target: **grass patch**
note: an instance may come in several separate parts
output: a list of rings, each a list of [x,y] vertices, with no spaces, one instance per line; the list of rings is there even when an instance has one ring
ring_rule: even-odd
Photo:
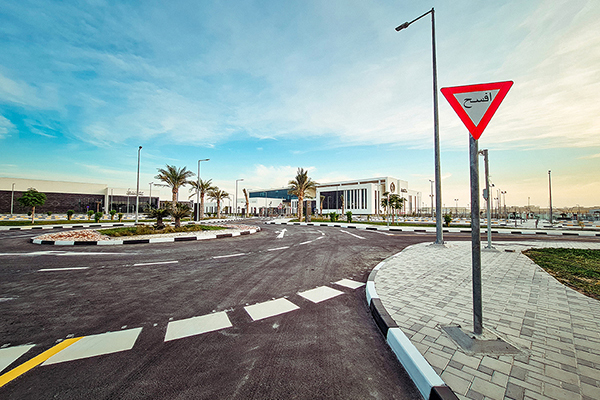
[[[600,250],[568,249],[560,249],[548,248],[546,249],[532,249],[522,252],[526,255],[533,261],[562,283],[590,297],[600,300]]]
[[[228,229],[226,228],[217,226],[199,225],[190,224],[177,228],[168,226],[163,229],[156,229],[152,226],[145,225],[141,225],[130,227],[103,229],[96,230],[100,233],[112,237],[133,236],[142,235],[163,234],[167,233],[188,232],[211,230],[217,230]]]

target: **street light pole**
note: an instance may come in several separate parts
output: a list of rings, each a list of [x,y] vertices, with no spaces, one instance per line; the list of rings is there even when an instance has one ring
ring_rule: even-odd
[[[486,249],[493,249],[491,242],[491,214],[490,193],[489,174],[489,170],[488,149],[484,149],[478,153],[484,156],[485,174],[485,181],[486,187],[484,191],[484,198],[486,201],[487,215],[486,213],[487,221],[487,241],[488,243]]]
[[[442,209],[441,184],[440,152],[439,133],[439,128],[437,86],[437,68],[436,55],[435,32],[435,25],[434,8],[433,8],[412,21],[404,23],[394,29],[397,31],[408,28],[412,23],[422,18],[428,14],[431,14],[432,32],[432,57],[433,79],[433,91],[434,113],[434,148],[435,170],[436,202],[436,244],[443,244]]]
[[[454,199],[455,201],[455,213],[458,217],[458,203],[459,199]]]
[[[14,193],[15,183],[12,183],[11,196],[11,213],[10,211],[11,216],[13,215],[14,197]]]
[[[238,190],[238,183],[239,181],[243,181],[245,179],[237,179],[236,182],[236,189],[235,198],[234,211],[236,218],[237,216],[237,208]]]
[[[139,180],[140,162],[140,158],[142,146],[139,146],[138,151],[138,156],[137,175],[137,179],[136,200],[136,210],[135,221],[136,225],[138,223],[139,205]]]
[[[204,161],[209,161],[209,159],[201,159],[203,160],[198,160],[198,166],[197,185],[197,202],[196,217],[196,221],[200,221],[199,216],[200,207],[199,194],[200,190],[201,162]]]
[[[431,195],[430,193],[431,201],[431,216],[433,219],[434,215],[434,201],[433,186],[434,182],[433,180],[429,180],[429,181],[431,184]]]
[[[152,209],[152,188],[153,182],[150,182],[149,185],[149,209]]]
[[[550,223],[552,227],[553,222],[553,218],[552,201],[551,182],[551,170],[548,171],[549,183],[549,201],[550,207],[549,211],[550,217]]]

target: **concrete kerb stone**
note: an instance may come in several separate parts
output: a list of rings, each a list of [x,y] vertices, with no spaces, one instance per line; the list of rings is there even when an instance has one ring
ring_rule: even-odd
[[[268,221],[264,224],[289,225],[310,226],[333,227],[376,231],[399,232],[436,233],[436,227],[424,228],[416,226],[406,226],[398,227],[362,224],[321,222],[317,223],[308,222],[289,222],[287,219],[282,221]],[[550,230],[537,230],[525,229],[521,230],[498,229],[492,230],[492,234],[511,235],[543,235],[566,236],[600,237],[600,233],[593,231],[580,231],[574,232],[570,231]],[[471,229],[455,228],[443,228],[443,233],[471,233]]]
[[[117,240],[95,241],[61,241],[41,240],[33,238],[28,241],[33,244],[46,245],[69,246],[86,246],[99,245],[103,246],[112,245],[152,244],[161,243],[170,243],[184,241],[191,241],[217,239],[247,235],[261,231],[260,226],[255,229],[245,230],[234,232],[201,236],[186,236],[164,237],[141,239],[127,239]],[[81,228],[127,226],[134,226],[136,223],[119,223],[115,224],[96,224],[59,226],[59,228]],[[206,221],[203,223],[219,223],[243,220],[240,218],[235,219],[210,221]],[[23,227],[23,229],[32,229],[32,227]],[[187,225],[195,223],[191,220]],[[44,227],[43,229],[50,229],[55,227],[48,228]]]
[[[367,301],[373,317],[378,327],[386,339],[386,341],[417,387],[424,399],[438,399],[442,400],[459,399],[454,393],[444,382],[438,375],[432,367],[399,327],[384,307],[375,289],[375,278],[380,268],[384,266],[387,261],[397,256],[397,254],[381,262],[373,269],[369,276],[366,287],[366,293]]]

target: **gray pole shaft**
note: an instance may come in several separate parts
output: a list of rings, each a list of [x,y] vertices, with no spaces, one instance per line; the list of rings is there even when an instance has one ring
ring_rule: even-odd
[[[436,197],[436,244],[443,244],[442,210],[441,181],[440,154],[439,129],[437,85],[437,68],[436,55],[435,32],[435,26],[434,11],[433,7],[431,11],[432,31],[432,53],[433,75],[433,90],[434,112],[434,139],[435,175]]]
[[[199,221],[199,217],[200,205],[199,201],[200,181],[200,165],[201,161],[199,159],[198,164],[197,191],[196,217],[196,221]]]
[[[137,181],[136,200],[136,209],[135,222],[138,223],[139,203],[139,177],[140,163],[140,159],[141,145],[138,150],[138,157],[137,176]]]
[[[491,241],[492,240],[491,227],[491,205],[490,198],[489,175],[489,168],[488,149],[483,150],[484,157],[485,171],[486,187],[487,199],[486,197],[487,213],[486,215],[487,219],[487,249],[493,249]]]
[[[550,211],[549,209],[550,215],[550,224],[552,225],[553,218],[552,201],[551,182],[551,172],[549,169],[548,173],[549,179],[549,193]]]
[[[13,215],[14,201],[14,189],[15,185],[13,182],[12,186],[11,197],[11,216]]]
[[[481,276],[481,256],[480,233],[479,200],[479,182],[478,159],[478,142],[469,134],[470,160],[471,203],[471,221],[472,243],[472,272],[473,294],[473,311],[474,333],[478,335],[482,333],[482,299]]]

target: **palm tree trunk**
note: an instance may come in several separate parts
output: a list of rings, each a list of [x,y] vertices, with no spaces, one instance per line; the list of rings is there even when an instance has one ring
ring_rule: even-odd
[[[299,222],[302,222],[303,210],[303,196],[298,196],[299,201],[298,204],[298,212]]]
[[[220,201],[221,200],[217,199],[217,218],[220,219],[221,217]]]
[[[32,206],[32,224],[34,224],[35,208],[35,206]]]
[[[172,209],[175,210],[177,202],[177,196],[178,190],[174,189],[172,191]]]
[[[204,219],[204,195],[205,195],[202,191],[200,199],[200,219]]]

